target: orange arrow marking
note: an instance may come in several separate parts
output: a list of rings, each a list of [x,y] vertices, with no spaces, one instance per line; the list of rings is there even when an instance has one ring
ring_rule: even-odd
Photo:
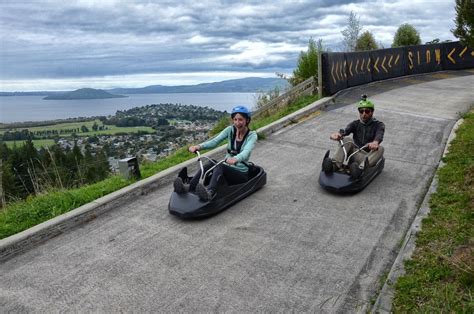
[[[340,72],[340,68],[339,61],[336,66],[336,75],[339,81],[340,79],[341,81]]]
[[[379,58],[377,57],[375,62],[374,64],[374,68],[378,73],[379,71],[377,67],[377,64],[379,60]]]
[[[396,59],[394,64],[396,65],[397,64],[399,59],[399,55],[397,55]]]
[[[387,74],[388,72],[389,71],[385,68],[384,63],[386,59],[386,57],[385,55],[381,64],[381,66],[384,70]]]
[[[360,68],[362,73],[364,71],[363,67],[364,68],[365,59],[362,59],[361,67]]]
[[[342,70],[343,64],[342,60],[339,68],[339,76],[341,80],[343,79]]]
[[[388,65],[391,69],[392,65],[391,67],[391,62],[393,58],[393,55],[390,55],[390,59],[389,60]]]
[[[353,76],[352,69],[351,71],[352,64],[352,60],[349,64],[349,70],[350,76]]]
[[[466,52],[467,48],[466,46],[459,55],[461,58],[465,52]]]
[[[355,68],[356,74],[358,74],[358,70],[359,60],[357,59]]]
[[[331,69],[331,73],[333,80],[334,84],[336,84],[336,80],[334,74],[334,63],[332,63]]]
[[[457,49],[455,48],[454,47],[448,55],[448,59],[454,64],[456,64],[455,60],[450,56],[454,53],[454,51]]]
[[[367,65],[367,71],[370,72],[370,64],[371,60],[369,57]]]
[[[347,79],[347,69],[346,71],[347,67],[347,61],[344,61],[344,66],[343,70],[344,78]]]

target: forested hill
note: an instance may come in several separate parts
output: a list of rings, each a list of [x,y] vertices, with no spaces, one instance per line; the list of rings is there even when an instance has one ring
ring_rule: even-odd
[[[85,99],[99,99],[116,98],[129,97],[125,96],[112,94],[103,90],[88,88],[83,88],[74,91],[51,95],[43,98],[46,100],[62,100]]]
[[[141,88],[119,88],[108,90],[109,92],[123,94],[136,94],[159,93],[208,93],[241,92],[267,92],[274,89],[276,87],[282,90],[288,87],[288,83],[285,79],[277,78],[263,78],[251,77],[249,78],[239,79],[210,83],[206,83],[195,85],[166,86],[162,85],[154,85]]]

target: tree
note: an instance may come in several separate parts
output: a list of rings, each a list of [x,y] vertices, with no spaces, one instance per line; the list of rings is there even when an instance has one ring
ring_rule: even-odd
[[[289,81],[292,86],[295,86],[300,83],[313,76],[317,76],[318,70],[318,56],[319,52],[323,50],[322,40],[321,39],[316,43],[311,37],[309,40],[308,48],[307,52],[301,51],[298,60],[297,68],[293,72],[293,77],[290,78]]]
[[[429,45],[430,44],[436,44],[440,43],[440,39],[438,38],[436,38],[431,41],[426,42],[425,44]]]
[[[169,125],[169,123],[167,119],[163,118],[158,118],[157,120],[157,124],[155,125],[160,126],[164,126]]]
[[[92,127],[93,131],[97,131],[98,129],[98,125],[94,120],[94,123]]]
[[[453,35],[457,38],[464,44],[470,47],[474,47],[474,1],[470,0],[456,0],[455,11],[456,9],[455,29],[452,30]]]
[[[361,32],[362,28],[360,25],[360,19],[356,17],[358,16],[352,11],[351,12],[348,19],[348,24],[346,28],[342,31],[341,32],[343,36],[343,42],[345,50],[345,51],[350,52],[355,51],[357,42],[357,40],[359,37],[359,33]]]
[[[85,125],[84,125],[81,126],[81,131],[85,133],[90,131],[89,130]]]
[[[357,40],[357,41],[355,49],[357,51],[362,51],[373,50],[378,49],[378,46],[371,32],[367,31],[365,31]]]
[[[397,47],[413,45],[417,45],[421,44],[421,41],[419,33],[413,26],[407,23],[400,25],[394,37],[394,41],[393,42],[392,47]]]
[[[277,85],[274,89],[270,90],[267,92],[260,92],[255,95],[255,100],[256,106],[255,104],[256,109],[259,109],[263,107],[270,102],[275,99],[280,95],[280,90],[278,86]]]
[[[5,203],[16,199],[25,192],[21,186],[21,183],[17,180],[15,175],[13,171],[13,167],[10,162],[1,161],[0,166],[0,170],[2,174],[1,179],[0,177],[2,189],[0,192],[1,196],[1,203],[0,207],[6,205]]]

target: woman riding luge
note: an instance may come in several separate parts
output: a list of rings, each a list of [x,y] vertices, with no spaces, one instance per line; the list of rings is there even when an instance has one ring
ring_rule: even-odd
[[[244,106],[237,106],[232,109],[231,116],[233,124],[227,127],[212,139],[198,145],[193,145],[189,147],[189,151],[193,153],[202,149],[209,149],[217,147],[220,143],[227,139],[227,153],[225,157],[225,163],[218,164],[212,171],[212,176],[207,187],[199,183],[199,179],[201,175],[201,170],[198,171],[188,183],[187,169],[184,167],[174,182],[174,188],[175,192],[180,193],[186,192],[185,184],[189,184],[189,191],[195,191],[201,200],[207,201],[214,198],[220,178],[223,177],[230,184],[237,184],[246,182],[249,178],[249,168],[247,165],[248,160],[257,140],[257,135],[255,131],[251,131],[248,127],[251,119],[251,112]],[[208,162],[204,167],[204,173],[214,165]]]

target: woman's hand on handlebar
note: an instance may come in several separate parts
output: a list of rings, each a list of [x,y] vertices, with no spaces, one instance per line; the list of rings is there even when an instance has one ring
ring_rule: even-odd
[[[336,140],[337,141],[341,139],[342,139],[342,135],[338,132],[334,132],[336,133],[332,133],[330,136],[331,141],[332,140]]]
[[[234,164],[238,163],[238,160],[236,158],[230,157],[232,158],[227,158],[225,162],[231,165],[236,165]]]
[[[201,148],[200,145],[193,145],[189,147],[188,150],[192,153],[196,153],[197,150],[198,152]]]

